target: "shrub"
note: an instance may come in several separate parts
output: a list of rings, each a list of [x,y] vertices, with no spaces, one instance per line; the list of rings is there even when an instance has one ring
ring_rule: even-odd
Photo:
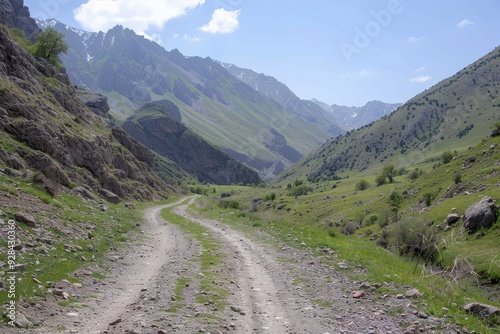
[[[191,192],[195,194],[206,195],[208,190],[199,186],[195,187],[191,187],[190,190]]]
[[[411,180],[414,180],[423,175],[423,171],[417,168],[408,174],[408,178]]]
[[[377,187],[381,186],[385,184],[386,184],[386,177],[383,175],[379,175],[376,179],[376,183]]]
[[[312,190],[309,186],[305,185],[302,185],[294,187],[290,189],[289,190],[289,196],[299,196],[306,195]]]
[[[274,201],[276,199],[276,195],[273,191],[271,194],[267,194],[264,198],[265,201]]]
[[[402,220],[391,230],[389,243],[391,247],[398,251],[400,255],[405,255],[420,258],[427,262],[433,260],[436,256],[438,252],[437,241],[438,243],[437,235],[433,228],[429,227],[427,222],[411,217]]]
[[[369,188],[369,182],[364,179],[362,179],[356,184],[355,189],[355,190],[359,191],[363,191]]]
[[[346,235],[353,235],[357,229],[358,230],[360,227],[360,225],[356,222],[351,222],[353,221],[346,223],[342,228],[341,232]]]
[[[431,192],[427,192],[423,194],[423,198],[425,202],[426,206],[430,206],[432,201],[434,198],[434,194]]]
[[[375,224],[375,223],[378,219],[379,218],[378,215],[374,214],[372,215],[371,215],[365,223],[366,226],[370,226]]]
[[[462,179],[462,175],[461,173],[457,171],[454,175],[454,180],[455,184],[459,184],[460,183]]]
[[[443,164],[447,164],[452,161],[453,157],[453,154],[449,151],[447,151],[442,154],[442,158]]]
[[[232,200],[220,200],[218,206],[225,209],[231,208],[232,209],[239,209],[240,206],[238,201]]]
[[[336,229],[332,227],[331,227],[327,229],[327,234],[331,237],[336,237],[336,233],[337,233]]]
[[[392,215],[392,213],[390,209],[386,207],[382,209],[381,210],[378,215],[378,224],[382,229],[390,224],[390,219]]]

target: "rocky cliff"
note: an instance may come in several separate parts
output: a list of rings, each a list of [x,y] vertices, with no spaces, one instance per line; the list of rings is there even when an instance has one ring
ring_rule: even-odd
[[[35,172],[43,175],[37,179],[59,185],[68,189],[82,186],[95,191],[112,201],[117,201],[121,198],[151,199],[163,196],[173,189],[172,184],[177,184],[176,180],[161,180],[154,170],[154,155],[129,135],[118,129],[112,131],[107,126],[105,101],[100,100],[99,112],[92,112],[79,98],[64,71],[59,71],[42,59],[37,60],[13,41],[8,30],[0,27],[0,170],[23,177],[31,177]]]
[[[262,182],[257,173],[239,162],[231,158],[226,154],[206,141],[179,122],[180,118],[179,108],[167,99],[146,104],[133,116],[128,119],[122,126],[128,133],[150,149],[165,157],[179,164],[182,169],[198,178],[199,181],[220,184],[257,184]]]
[[[35,36],[41,31],[38,27],[37,23],[34,19],[30,17],[30,13],[28,7],[24,6],[23,0],[0,0],[0,22],[6,25],[11,28],[16,28],[22,30],[29,39],[34,40]]]

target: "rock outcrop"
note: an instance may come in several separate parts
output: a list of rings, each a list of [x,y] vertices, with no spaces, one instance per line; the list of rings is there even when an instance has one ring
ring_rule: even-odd
[[[495,222],[497,218],[497,208],[495,205],[495,201],[486,195],[482,200],[474,204],[467,209],[464,214],[464,229],[473,232],[483,228],[490,228]]]
[[[35,36],[41,31],[38,27],[36,21],[30,17],[30,13],[28,7],[24,6],[24,0],[0,0],[0,23],[7,25],[8,27],[15,28],[22,30],[29,39],[34,40]]]
[[[0,130],[10,135],[4,137],[14,140],[15,153],[3,151],[0,155],[0,164],[16,169],[28,168],[41,173],[54,184],[68,188],[80,185],[94,189],[107,199],[114,202],[121,198],[154,199],[159,194],[165,194],[174,181],[160,179],[153,169],[153,153],[123,131],[112,131],[107,127],[108,121],[105,117],[108,107],[105,99],[95,94],[87,94],[86,105],[79,98],[64,71],[59,71],[42,59],[37,60],[15,43],[4,28],[0,28]],[[87,106],[94,108],[93,113]]]

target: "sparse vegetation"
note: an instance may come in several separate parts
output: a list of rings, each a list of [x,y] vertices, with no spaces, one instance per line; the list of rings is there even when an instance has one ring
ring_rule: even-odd
[[[369,188],[370,185],[369,182],[364,179],[363,179],[357,183],[355,189],[358,191],[363,191]]]
[[[34,47],[34,55],[38,57],[42,57],[51,63],[56,66],[61,66],[58,56],[62,53],[66,53],[68,49],[68,45],[64,42],[64,35],[52,28],[48,28],[37,35],[36,40]]]

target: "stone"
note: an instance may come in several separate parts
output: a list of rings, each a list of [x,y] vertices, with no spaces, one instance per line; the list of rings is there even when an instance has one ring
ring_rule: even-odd
[[[352,298],[359,299],[365,296],[365,292],[361,291],[354,291],[352,294]]]
[[[407,291],[406,290],[405,297],[408,298],[418,298],[422,296],[424,294],[417,289],[411,289]]]
[[[417,313],[417,317],[423,319],[427,319],[429,316],[425,313],[421,311],[418,311]]]
[[[460,218],[460,216],[459,215],[455,213],[450,213],[445,220],[445,223],[448,225],[452,225],[456,223]]]
[[[18,312],[16,315],[15,323],[16,327],[21,328],[28,328],[33,327],[33,325],[23,314]]]
[[[13,266],[13,270],[17,272],[21,272],[26,270],[26,264],[17,264]]]
[[[38,225],[37,224],[34,217],[31,215],[25,212],[19,212],[14,215],[15,220],[23,223],[28,226],[32,228],[34,228]]]
[[[73,189],[73,192],[82,196],[89,199],[94,200],[96,199],[94,195],[87,189],[81,186],[78,186]]]
[[[466,305],[463,307],[465,311],[471,314],[481,316],[482,318],[486,318],[495,315],[500,315],[500,308],[495,307],[490,305],[478,303],[476,301],[475,303],[471,303]]]
[[[496,219],[496,208],[494,200],[491,199],[491,197],[486,196],[478,202],[472,205],[465,211],[464,216],[464,229],[473,232],[483,228],[489,228],[495,223]]]
[[[120,318],[119,318],[114,321],[110,323],[109,322],[109,326],[114,326],[120,323],[121,321],[122,323],[122,319]]]
[[[101,188],[100,190],[99,188],[99,193],[108,201],[111,203],[112,203],[116,204],[120,202],[120,197],[111,191],[106,189]]]

